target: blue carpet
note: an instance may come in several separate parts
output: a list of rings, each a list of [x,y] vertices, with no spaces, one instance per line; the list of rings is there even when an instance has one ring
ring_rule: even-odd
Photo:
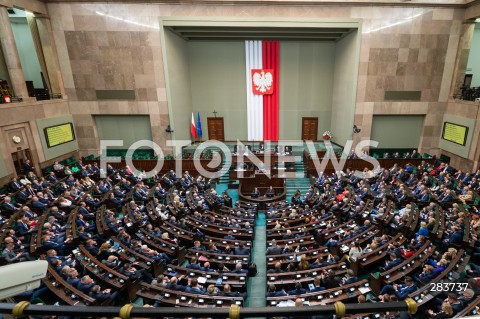
[[[264,211],[259,211],[258,214],[255,224],[257,226],[266,226],[266,215]]]
[[[237,189],[228,189],[228,184],[220,183],[216,185],[216,190],[217,194],[221,194],[224,190],[227,190],[227,192],[230,196],[232,199],[233,206],[239,198],[239,194]]]
[[[228,188],[228,184],[224,184],[218,183],[216,186],[216,190],[217,194],[221,194],[222,192]]]
[[[247,307],[266,307],[266,286],[267,282],[266,271],[266,259],[265,255],[266,247],[266,221],[264,212],[259,212],[256,220],[255,235],[251,254],[252,258],[252,262],[256,264],[258,273],[255,277],[249,277],[247,283],[247,297],[245,305]]]

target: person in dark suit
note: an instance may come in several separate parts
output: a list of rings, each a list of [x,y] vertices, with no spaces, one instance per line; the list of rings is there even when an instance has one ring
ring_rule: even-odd
[[[133,280],[140,279],[140,278],[146,282],[150,282],[154,279],[152,275],[145,269],[140,269],[138,270],[130,264],[129,263],[125,263],[123,267],[121,268],[119,272],[124,275],[132,279]]]
[[[198,284],[198,280],[196,278],[193,278],[189,279],[189,285],[186,287],[185,292],[189,293],[198,294],[205,294],[205,289]]]
[[[99,250],[96,246],[95,247],[96,243],[93,239],[89,239],[85,244],[85,247],[88,252],[93,256],[97,256],[99,252]]]
[[[178,283],[178,278],[174,276],[170,278],[170,281],[168,285],[167,284],[167,288],[172,290],[179,291],[185,291],[186,288],[187,287]]]
[[[408,277],[405,277],[405,282],[404,284],[396,285],[398,284],[390,285],[385,285],[382,289],[380,293],[380,299],[383,300],[383,295],[388,294],[392,294],[396,295],[399,300],[403,300],[408,297],[408,295],[418,289],[417,288],[417,287],[410,276],[406,276]]]
[[[288,291],[288,295],[301,295],[306,293],[307,292],[306,289],[302,288],[302,286],[300,282],[296,282],[295,285],[295,289]]]
[[[91,224],[83,219],[85,217],[81,214],[78,214],[75,223],[77,227],[83,227],[88,231],[94,231],[95,229],[95,225]]]
[[[107,300],[114,301],[116,300],[118,296],[118,292],[113,292],[112,294],[111,289],[100,290],[102,289],[99,285],[95,285],[90,289],[89,296],[93,298],[97,301],[97,302],[102,303]]]
[[[242,244],[242,246],[238,248],[235,248],[234,250],[234,254],[237,255],[249,255],[250,253],[250,252],[246,245],[244,244]]]
[[[450,189],[447,189],[444,196],[439,200],[439,204],[442,205],[446,204],[447,203],[451,203],[453,201],[453,197]]]
[[[218,294],[220,295],[230,297],[242,297],[244,300],[246,297],[247,293],[241,293],[236,291],[232,291],[231,288],[232,287],[228,284],[225,284],[223,288],[223,291]]]
[[[265,196],[268,197],[274,197],[275,193],[275,192],[272,186],[270,186],[266,192]]]
[[[113,193],[110,193],[108,201],[114,205],[115,205],[117,211],[120,211],[122,207],[123,202],[124,201],[118,198],[114,196],[116,195],[112,192]]]
[[[354,274],[353,270],[349,269],[347,270],[347,274],[343,277],[341,281],[342,285],[348,285],[358,281],[358,279]]]
[[[234,240],[237,239],[233,236],[233,232],[231,231],[230,230],[226,236],[224,236],[224,239]]]
[[[44,235],[43,238],[43,246],[47,251],[51,249],[53,249],[59,253],[61,255],[63,255],[65,248],[64,246],[52,240],[51,239],[50,235]]]
[[[80,278],[78,278],[79,273],[78,272],[75,268],[72,268],[68,273],[67,282],[71,285],[76,288],[78,285],[80,281]]]
[[[266,249],[266,255],[277,255],[281,254],[282,250],[282,248],[277,244],[275,240],[272,240],[272,245]]]
[[[35,168],[31,164],[30,160],[26,159],[23,165],[23,169],[26,175],[27,174],[30,172],[34,171]]]
[[[16,201],[23,204],[27,202],[32,196],[27,194],[26,189],[23,185],[16,194]]]
[[[283,289],[279,291],[277,291],[276,286],[272,284],[271,283],[268,287],[266,295],[266,297],[274,297],[287,296],[287,293]]]
[[[425,265],[422,272],[416,277],[415,278],[416,281],[425,284],[429,282],[436,277],[436,273],[434,271],[434,267],[430,265]]]
[[[42,211],[43,212],[45,212],[47,209],[48,208],[46,204],[42,203],[37,196],[34,196],[33,195],[31,204],[33,208],[36,208]]]
[[[9,184],[9,189],[12,193],[16,192],[21,188],[21,184],[18,182],[16,177],[12,177],[11,180],[11,182]]]
[[[399,257],[394,253],[390,253],[390,261],[387,261],[384,268],[384,271],[386,271],[395,267],[403,262],[403,258]]]
[[[23,217],[18,220],[17,219],[16,231],[16,235],[20,237],[22,237],[29,236],[33,230],[28,224],[29,222],[28,217],[24,216]]]
[[[462,230],[457,226],[452,226],[452,233],[443,240],[442,246],[447,249],[448,249],[449,246],[453,244],[460,244],[463,240],[464,234]]]
[[[254,198],[258,198],[260,196],[260,192],[259,192],[258,188],[255,187],[254,191],[251,193],[251,197]]]
[[[19,208],[15,206],[15,205],[11,203],[11,198],[8,196],[7,195],[4,199],[4,201],[2,204],[2,210],[10,213],[11,214],[15,213]]]
[[[309,292],[316,292],[325,290],[326,288],[321,286],[321,278],[320,276],[316,276],[314,279],[313,284],[313,288],[309,290],[311,291]]]
[[[92,278],[89,277],[91,276],[86,275],[81,278],[77,285],[77,289],[82,292],[88,295],[89,294],[91,289],[95,284],[95,283]]]
[[[241,273],[246,274],[247,272],[247,270],[246,269],[242,269],[242,262],[241,264],[240,262],[235,265],[235,269],[232,271],[230,272],[238,274],[243,274]]]

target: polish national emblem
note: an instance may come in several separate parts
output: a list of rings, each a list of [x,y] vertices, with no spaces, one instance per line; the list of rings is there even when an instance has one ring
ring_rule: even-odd
[[[273,94],[273,69],[252,69],[252,89],[254,94],[263,95]]]

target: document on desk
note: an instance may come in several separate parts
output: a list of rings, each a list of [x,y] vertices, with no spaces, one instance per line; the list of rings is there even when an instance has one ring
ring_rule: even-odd
[[[292,300],[288,300],[286,301],[282,301],[277,304],[277,307],[295,307],[295,302]]]
[[[199,284],[202,284],[206,283],[207,279],[206,277],[198,277],[197,281],[198,281]]]
[[[371,291],[369,287],[361,287],[360,286],[359,291],[363,294],[367,293]]]

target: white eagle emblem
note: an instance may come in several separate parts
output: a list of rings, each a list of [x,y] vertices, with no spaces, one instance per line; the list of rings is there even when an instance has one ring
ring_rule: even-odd
[[[253,75],[253,82],[256,87],[256,90],[262,93],[269,91],[272,85],[273,79],[272,73],[270,72],[264,72],[264,70],[263,69],[260,73],[256,72]]]

